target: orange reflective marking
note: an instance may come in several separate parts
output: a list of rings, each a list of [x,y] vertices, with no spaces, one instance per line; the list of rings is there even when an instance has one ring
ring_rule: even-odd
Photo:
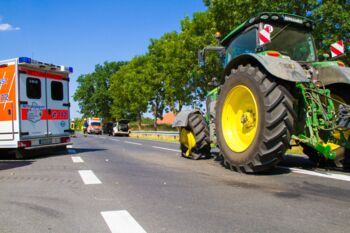
[[[6,64],[0,66],[0,121],[8,121],[15,120],[17,119],[16,106],[16,66],[15,64],[11,65],[6,65]]]

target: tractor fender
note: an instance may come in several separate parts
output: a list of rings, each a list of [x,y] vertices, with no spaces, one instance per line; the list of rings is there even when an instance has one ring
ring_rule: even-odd
[[[201,114],[200,110],[181,110],[176,116],[174,121],[172,125],[172,127],[187,127],[188,125],[188,119],[191,113],[199,112]]]
[[[309,79],[306,77],[305,72],[301,65],[295,61],[285,58],[280,58],[269,56],[260,55],[258,54],[249,53],[247,54],[243,54],[235,58],[229,62],[224,71],[225,76],[230,74],[232,69],[236,68],[240,65],[245,65],[250,64],[253,66],[257,66],[264,69],[267,72],[274,77],[293,82],[309,82]]]
[[[332,84],[341,83],[346,84],[350,84],[350,68],[346,67],[332,66],[326,66],[328,67],[323,67],[317,68],[318,72],[318,80],[319,80],[326,86]]]

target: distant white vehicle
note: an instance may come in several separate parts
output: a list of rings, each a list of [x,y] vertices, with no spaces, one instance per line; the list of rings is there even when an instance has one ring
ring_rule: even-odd
[[[129,136],[130,132],[129,130],[128,123],[130,121],[126,120],[120,120],[113,124],[113,126],[112,135],[115,136],[119,135],[120,136]]]
[[[70,122],[69,83],[69,74],[73,72],[72,67],[59,66],[41,62],[25,57],[22,57],[8,60],[0,61],[0,148],[9,149],[16,152],[16,157],[23,157],[25,151],[50,147],[61,148],[66,147],[70,142]]]

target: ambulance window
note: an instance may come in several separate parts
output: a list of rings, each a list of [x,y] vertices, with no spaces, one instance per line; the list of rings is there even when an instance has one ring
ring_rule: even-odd
[[[63,100],[63,84],[61,82],[53,81],[51,83],[51,96],[52,100],[59,100],[57,101]]]
[[[26,83],[26,87],[27,97],[31,99],[41,99],[41,80],[36,78],[27,78]]]

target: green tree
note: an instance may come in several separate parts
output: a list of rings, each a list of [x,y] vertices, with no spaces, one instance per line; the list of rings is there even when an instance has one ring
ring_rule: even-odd
[[[133,58],[127,65],[123,67],[116,73],[112,76],[111,81],[111,86],[109,92],[109,94],[113,101],[112,114],[115,118],[119,119],[123,118],[127,118],[131,116],[136,116],[138,123],[139,130],[141,129],[142,119],[142,114],[147,112],[148,104],[151,98],[152,94],[152,89],[150,85],[148,85],[149,81],[149,77],[145,70],[146,65],[147,67],[147,56],[139,56]]]
[[[102,65],[95,65],[95,71],[89,74],[84,75],[80,75],[77,80],[79,86],[73,96],[74,100],[78,102],[80,109],[81,113],[85,116],[94,116],[101,117],[107,119],[111,118],[110,109],[112,104],[112,100],[108,93],[110,86],[110,79],[113,74],[117,72],[120,68],[126,64],[126,62],[106,62]]]
[[[346,0],[307,0],[291,1],[277,0],[273,1],[263,0],[248,0],[244,1],[240,0],[202,0],[208,8],[208,12],[211,16],[215,23],[217,30],[221,32],[225,35],[250,17],[255,15],[260,12],[285,12],[311,18],[316,21],[316,27],[313,34],[315,38],[316,44],[320,54],[330,52],[329,45],[340,39],[342,39],[349,47],[350,43],[350,21],[348,20],[350,17],[350,1]],[[349,53],[345,59],[349,63],[350,61]]]
[[[250,17],[255,15],[260,12],[285,12],[298,15],[305,16],[315,9],[319,4],[319,0],[301,0],[295,1],[275,0],[273,1],[267,0],[204,0],[203,1],[208,8],[209,15],[211,14],[216,25],[217,30],[221,32],[223,35],[227,34],[246,20]]]
[[[313,11],[312,11],[310,16],[314,19],[316,23],[316,27],[314,33],[316,44],[319,50],[319,54],[330,53],[330,45],[335,42],[339,40],[343,40],[348,49],[350,45],[350,21],[348,20],[350,17],[350,1],[346,0],[330,0],[328,1],[322,1],[318,7]],[[348,54],[342,58],[349,66],[350,64],[350,54]]]

